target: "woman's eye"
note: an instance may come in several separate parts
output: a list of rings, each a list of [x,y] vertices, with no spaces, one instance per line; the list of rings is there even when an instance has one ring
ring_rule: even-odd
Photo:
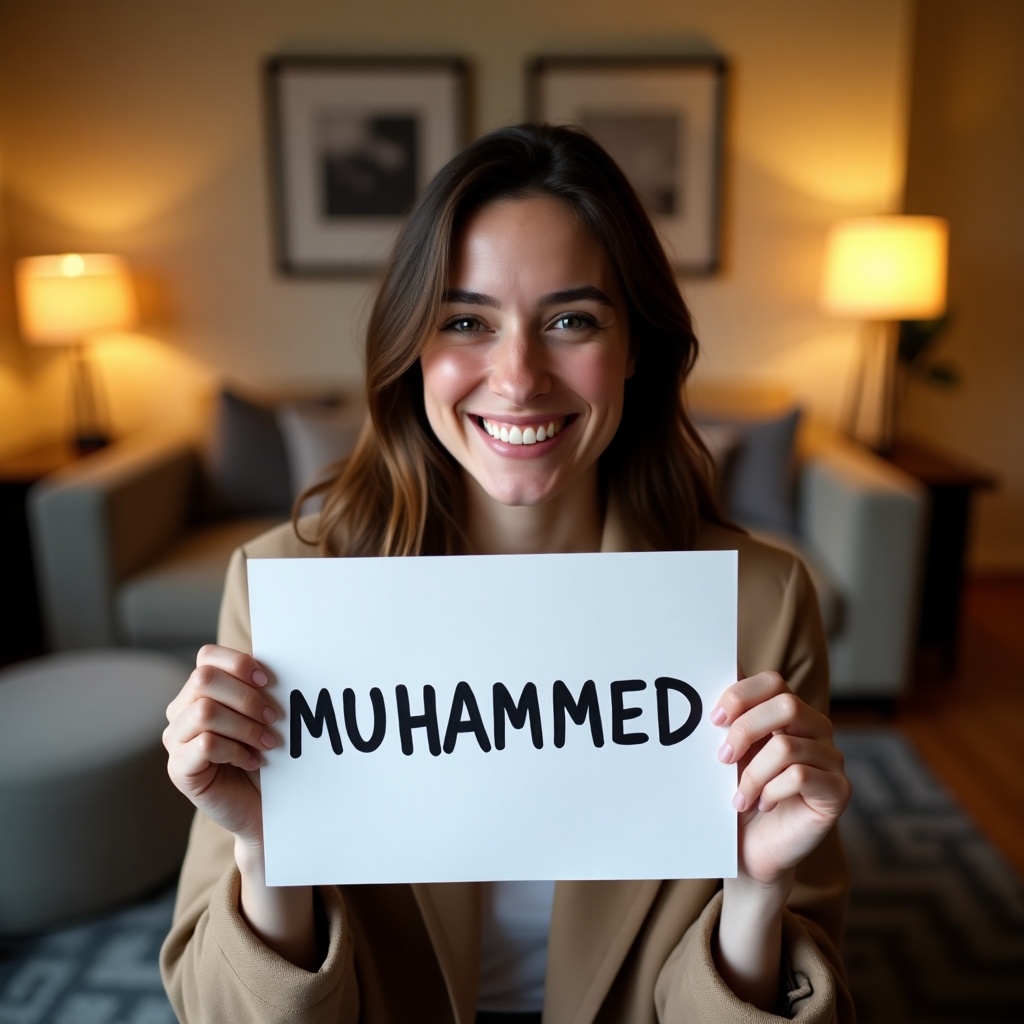
[[[558,330],[562,330],[577,331],[591,328],[596,326],[596,320],[588,315],[579,313],[566,313],[558,316],[552,323],[552,327]]]
[[[449,331],[459,333],[467,333],[480,331],[484,329],[480,320],[476,316],[462,315],[451,318],[442,325],[442,331]]]

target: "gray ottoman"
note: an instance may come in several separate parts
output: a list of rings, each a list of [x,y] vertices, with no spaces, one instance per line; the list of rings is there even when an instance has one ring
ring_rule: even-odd
[[[0,934],[25,934],[112,907],[171,879],[181,865],[193,807],[169,782],[160,734],[166,724],[165,707],[184,683],[189,668],[167,656],[133,650],[81,650],[18,663],[0,671]]]

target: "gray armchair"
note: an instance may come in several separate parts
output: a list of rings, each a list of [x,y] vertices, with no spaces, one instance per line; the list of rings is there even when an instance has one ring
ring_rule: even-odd
[[[215,639],[220,593],[230,554],[236,546],[288,517],[286,508],[277,516],[242,516],[207,520],[198,513],[203,473],[199,450],[186,438],[153,436],[126,439],[39,482],[29,493],[29,514],[40,597],[50,645],[54,650],[124,646],[153,649],[193,658],[199,646]]]

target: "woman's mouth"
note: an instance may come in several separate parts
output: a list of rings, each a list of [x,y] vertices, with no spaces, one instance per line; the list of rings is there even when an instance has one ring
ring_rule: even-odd
[[[491,437],[512,445],[534,445],[551,439],[561,431],[567,422],[565,417],[556,418],[525,425],[521,423],[511,424],[479,417],[479,423]]]

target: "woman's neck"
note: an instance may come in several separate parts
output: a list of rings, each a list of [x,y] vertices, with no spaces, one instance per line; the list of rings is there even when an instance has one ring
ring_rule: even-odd
[[[466,479],[467,537],[468,545],[467,554],[518,554],[590,552],[600,550],[604,515],[598,491],[597,475],[595,471],[571,486],[569,490],[542,505],[532,506],[506,506],[494,500],[471,478]]]

